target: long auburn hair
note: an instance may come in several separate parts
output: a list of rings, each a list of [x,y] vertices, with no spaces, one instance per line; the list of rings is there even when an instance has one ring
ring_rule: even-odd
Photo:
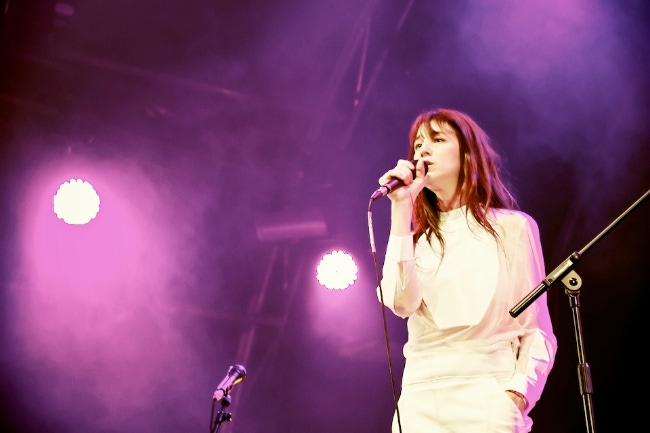
[[[460,147],[461,168],[458,179],[456,193],[460,196],[460,201],[473,216],[478,223],[499,243],[499,236],[488,219],[489,208],[516,209],[518,205],[515,198],[500,176],[501,158],[493,148],[486,132],[468,115],[457,110],[438,108],[422,112],[413,122],[409,134],[410,149],[409,159],[413,159],[415,154],[414,143],[419,128],[423,126],[430,136],[434,133],[431,126],[432,121],[451,128],[455,131]],[[439,240],[444,252],[444,240],[439,227],[441,211],[435,193],[425,187],[414,200],[414,242],[423,234],[430,243],[433,235]]]

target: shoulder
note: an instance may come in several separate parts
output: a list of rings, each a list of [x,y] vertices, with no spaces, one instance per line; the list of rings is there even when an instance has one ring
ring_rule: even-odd
[[[523,230],[521,229],[530,230],[537,232],[538,230],[538,226],[534,218],[528,214],[522,211],[510,209],[491,209],[490,214],[496,224],[501,227],[507,232],[514,230]]]

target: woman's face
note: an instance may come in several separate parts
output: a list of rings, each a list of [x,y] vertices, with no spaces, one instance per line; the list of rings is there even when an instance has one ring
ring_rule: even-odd
[[[430,125],[433,132],[429,134],[428,129],[423,125],[419,126],[414,143],[414,159],[423,159],[428,166],[425,182],[425,186],[436,194],[439,200],[446,201],[452,199],[455,193],[461,168],[460,157],[460,147],[458,138],[454,130],[449,126],[433,120]]]

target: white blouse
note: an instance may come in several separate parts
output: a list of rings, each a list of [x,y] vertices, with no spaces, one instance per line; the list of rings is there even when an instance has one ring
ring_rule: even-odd
[[[545,275],[543,257],[537,224],[531,217],[520,211],[498,209],[491,211],[489,217],[500,238],[499,243],[477,223],[464,207],[441,214],[441,231],[445,240],[444,256],[441,257],[439,240],[433,235],[430,245],[422,235],[414,247],[412,236],[390,236],[387,247],[379,296],[387,307],[401,317],[408,318],[408,340],[404,347],[404,355],[408,358],[410,353],[434,350],[441,345],[487,345],[500,341],[511,341],[519,350],[516,371],[509,388],[526,395],[529,403],[528,412],[538,400],[552,367],[558,344],[553,333],[545,292],[515,318],[508,312],[543,280]]]

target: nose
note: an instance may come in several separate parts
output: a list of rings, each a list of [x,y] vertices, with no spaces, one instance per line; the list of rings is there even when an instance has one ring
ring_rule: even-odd
[[[426,156],[430,156],[431,154],[431,144],[432,143],[427,140],[425,140],[421,145],[420,150],[419,148],[419,153],[421,157]]]

